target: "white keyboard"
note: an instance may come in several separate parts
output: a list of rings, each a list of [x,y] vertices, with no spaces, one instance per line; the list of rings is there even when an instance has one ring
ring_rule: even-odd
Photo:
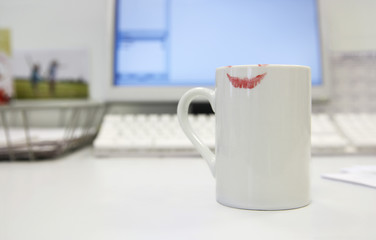
[[[97,156],[122,156],[135,155],[140,156],[149,155],[153,156],[174,155],[199,155],[193,146],[184,134],[181,129],[176,115],[168,114],[143,114],[109,115],[105,116],[100,130],[97,137],[94,142],[94,151]],[[326,114],[312,114],[312,154],[368,154],[376,153],[376,114],[336,114],[331,117]],[[214,149],[215,145],[215,119],[214,115],[190,115],[189,118],[192,126],[200,137],[210,148]]]
[[[336,123],[343,133],[349,140],[352,146],[360,150],[375,150],[376,144],[376,114],[371,115],[369,114],[338,114],[333,117]]]

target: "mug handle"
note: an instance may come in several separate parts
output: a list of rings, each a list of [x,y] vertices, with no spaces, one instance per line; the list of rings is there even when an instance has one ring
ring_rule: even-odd
[[[213,176],[215,177],[215,156],[213,152],[203,142],[197,135],[193,130],[188,120],[188,112],[189,106],[193,99],[197,97],[204,97],[209,101],[212,108],[215,113],[215,91],[207,88],[203,88],[199,87],[200,88],[195,88],[191,89],[184,94],[179,101],[177,111],[178,119],[183,131],[201,155],[206,161],[210,169]]]

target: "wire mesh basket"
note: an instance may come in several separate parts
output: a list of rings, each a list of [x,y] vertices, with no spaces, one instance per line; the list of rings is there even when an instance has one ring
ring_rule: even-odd
[[[75,103],[57,104],[56,103],[45,105],[36,104],[9,106],[0,106],[0,160],[36,160],[56,157],[73,150],[92,143],[97,133],[105,111],[105,104],[97,103]]]

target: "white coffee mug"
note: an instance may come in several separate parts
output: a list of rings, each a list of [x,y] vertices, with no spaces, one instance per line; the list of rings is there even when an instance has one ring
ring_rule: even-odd
[[[178,109],[178,116],[180,124],[184,132],[207,162],[216,181],[216,189],[217,201],[224,205],[237,208],[260,210],[277,210],[298,208],[308,205],[310,201],[310,139],[311,130],[310,126],[311,116],[311,79],[310,68],[305,66],[285,65],[271,65],[245,65],[222,67],[216,69],[216,86],[215,90],[204,88],[194,88],[185,93],[179,102]],[[215,154],[207,147],[191,128],[188,119],[188,110],[190,102],[197,97],[203,97],[208,99],[215,113],[216,123],[216,141]]]

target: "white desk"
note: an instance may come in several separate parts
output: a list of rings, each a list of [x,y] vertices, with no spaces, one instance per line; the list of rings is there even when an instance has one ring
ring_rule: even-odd
[[[90,147],[58,160],[38,162],[8,163],[0,162],[0,240],[52,240],[139,239],[206,239],[345,239],[376,239],[376,189],[321,179],[320,173],[335,172],[342,168],[360,164],[376,165],[376,157],[315,157],[312,162],[312,187],[313,201],[311,205],[300,209],[284,211],[251,211],[234,209],[222,206],[215,201],[215,183],[203,159],[96,159],[92,157]]]

